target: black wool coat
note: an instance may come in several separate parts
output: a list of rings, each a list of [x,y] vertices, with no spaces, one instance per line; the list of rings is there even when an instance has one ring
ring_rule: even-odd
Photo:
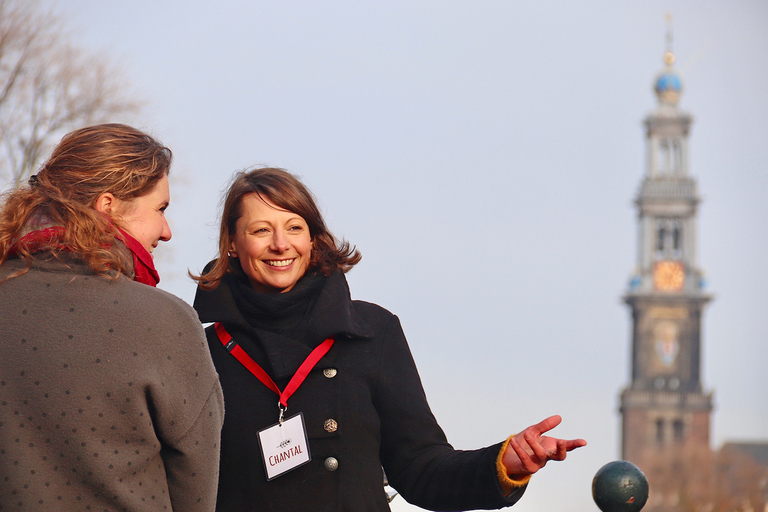
[[[267,482],[257,432],[278,422],[278,396],[253,376],[222,344],[212,325],[205,329],[212,357],[219,374],[225,398],[225,419],[222,434],[221,461],[217,508],[218,512],[273,511],[389,511],[383,484],[382,467],[391,486],[406,500],[425,509],[440,510],[496,509],[514,504],[524,492],[524,486],[504,497],[497,479],[495,462],[502,443],[474,451],[453,450],[430,410],[420,379],[397,316],[374,304],[351,300],[344,274],[336,273],[325,279],[319,294],[310,311],[308,321],[318,345],[327,337],[334,337],[336,342],[288,401],[287,416],[303,413],[312,460],[308,463]],[[210,291],[198,290],[194,305],[202,322],[221,322],[234,339],[283,389],[312,349],[307,344],[249,325],[232,296],[236,278],[228,274],[217,289]]]

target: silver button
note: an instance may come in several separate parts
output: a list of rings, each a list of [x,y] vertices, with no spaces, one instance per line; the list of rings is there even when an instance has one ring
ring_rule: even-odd
[[[337,422],[333,419],[327,419],[324,423],[324,428],[327,432],[331,433],[336,431],[338,427],[338,426]]]
[[[324,377],[329,378],[329,379],[335,377],[337,374],[337,369],[335,368],[327,368],[323,370]]]
[[[328,457],[324,462],[324,466],[327,471],[332,472],[338,469],[338,460],[333,457]]]

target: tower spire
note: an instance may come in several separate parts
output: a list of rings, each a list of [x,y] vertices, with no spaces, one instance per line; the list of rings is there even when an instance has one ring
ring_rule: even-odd
[[[676,59],[672,49],[673,38],[672,17],[671,13],[666,13],[667,26],[666,41],[666,49],[663,57],[664,67],[662,71],[658,74],[654,83],[654,89],[658,98],[660,105],[669,108],[676,108],[682,92],[682,82],[678,74],[673,67]]]
[[[643,120],[646,130],[646,171],[635,200],[637,211],[637,260],[635,273],[623,298],[633,313],[631,382],[621,394],[622,432],[622,458],[638,463],[671,467],[675,457],[689,449],[707,451],[709,447],[712,394],[704,390],[701,375],[702,320],[705,307],[712,298],[704,289],[702,275],[698,262],[697,226],[699,198],[695,179],[690,176],[688,166],[688,140],[692,117],[677,107],[682,85],[673,65],[671,16],[667,15],[668,26],[664,59],[665,67],[653,83],[660,105]]]
[[[670,65],[674,64],[674,57],[672,45],[673,41],[673,18],[671,12],[665,13],[665,18],[667,22],[666,45],[667,45],[665,55],[665,64]],[[671,62],[668,61],[671,59]]]

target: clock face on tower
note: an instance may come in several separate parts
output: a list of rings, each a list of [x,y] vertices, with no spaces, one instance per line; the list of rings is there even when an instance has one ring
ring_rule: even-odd
[[[678,291],[682,289],[684,283],[685,275],[684,266],[680,261],[668,260],[663,260],[655,263],[654,266],[653,276],[654,286],[656,290],[665,291]]]

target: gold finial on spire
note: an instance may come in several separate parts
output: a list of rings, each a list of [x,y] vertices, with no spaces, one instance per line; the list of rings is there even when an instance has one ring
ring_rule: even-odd
[[[666,49],[663,58],[665,65],[664,69],[658,74],[654,83],[654,89],[661,105],[676,107],[679,101],[682,90],[682,83],[679,76],[673,68],[676,58],[672,51],[673,30],[672,29],[672,16],[668,11],[665,15],[667,24],[666,43]]]
[[[665,18],[667,22],[667,27],[666,42],[667,46],[666,50],[664,54],[664,61],[667,66],[672,66],[675,61],[675,57],[672,50],[673,34],[672,26],[673,18],[670,12],[665,12]]]

